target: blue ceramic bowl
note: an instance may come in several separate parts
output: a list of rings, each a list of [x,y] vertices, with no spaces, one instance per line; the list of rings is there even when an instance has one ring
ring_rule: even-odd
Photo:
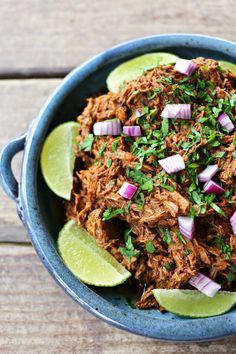
[[[19,215],[27,229],[33,244],[42,262],[52,275],[66,292],[83,307],[98,317],[113,325],[131,332],[137,334],[167,341],[204,341],[226,336],[236,333],[236,310],[214,318],[198,319],[189,319],[177,317],[170,313],[161,314],[158,310],[142,310],[134,309],[128,306],[126,297],[132,295],[125,293],[124,286],[116,288],[97,288],[84,285],[66,268],[57,252],[56,245],[57,235],[63,224],[64,217],[60,199],[53,194],[46,186],[39,169],[39,158],[43,142],[46,136],[54,127],[63,122],[74,119],[86,104],[85,99],[94,93],[105,89],[105,81],[109,72],[120,63],[140,54],[155,51],[165,51],[173,53],[185,58],[201,56],[236,62],[236,44],[231,42],[206,36],[185,34],[167,34],[133,40],[115,47],[93,58],[71,72],[54,92],[43,107],[37,119],[33,121],[28,131],[23,135],[9,142],[2,151],[0,163],[1,171],[1,183],[7,194],[16,201]],[[11,161],[14,155],[20,150],[24,150],[21,179],[18,185],[11,171]]]

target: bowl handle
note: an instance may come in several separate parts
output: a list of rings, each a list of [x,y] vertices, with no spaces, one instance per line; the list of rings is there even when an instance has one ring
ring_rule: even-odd
[[[25,140],[26,142],[26,134],[27,136],[26,132],[25,134],[9,141],[3,148],[0,154],[0,182],[3,188],[8,196],[15,201],[17,201],[18,195],[18,183],[12,171],[11,161],[16,154],[22,150],[24,150]]]

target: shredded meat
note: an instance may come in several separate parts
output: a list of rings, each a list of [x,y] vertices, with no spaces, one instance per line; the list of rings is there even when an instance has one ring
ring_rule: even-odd
[[[81,127],[78,138],[78,144],[82,144],[87,135],[92,133],[94,123],[117,117],[123,125],[141,125],[144,137],[151,131],[161,132],[162,128],[161,112],[167,103],[183,103],[184,99],[192,105],[192,119],[188,122],[177,120],[173,123],[169,118],[169,134],[164,138],[164,148],[159,154],[155,151],[146,155],[141,164],[139,154],[134,152],[133,144],[139,138],[126,138],[122,135],[118,138],[110,136],[101,136],[94,139],[91,151],[78,150],[74,178],[74,186],[71,200],[66,206],[67,219],[72,218],[88,230],[95,238],[99,245],[107,250],[131,272],[140,285],[146,289],[136,305],[140,308],[156,307],[157,304],[152,294],[152,288],[192,288],[188,284],[189,279],[199,271],[219,282],[222,288],[228,290],[236,290],[236,281],[228,281],[227,275],[236,263],[236,237],[233,235],[229,220],[235,209],[236,199],[235,194],[236,184],[235,135],[222,133],[220,143],[210,144],[208,139],[202,132],[204,119],[208,113],[208,103],[218,105],[219,99],[230,99],[236,92],[236,84],[235,75],[228,71],[219,70],[218,62],[210,59],[198,58],[193,60],[197,66],[196,74],[187,80],[185,76],[175,71],[173,65],[163,65],[147,72],[135,80],[128,83],[116,93],[109,92],[100,96],[89,98],[87,105],[78,118]],[[216,197],[211,204],[197,199],[192,192],[203,186],[195,187],[191,168],[182,171],[172,178],[164,173],[157,161],[163,153],[162,158],[179,153],[188,164],[189,159],[199,155],[201,160],[214,156],[214,161],[210,161],[205,164],[218,164],[219,171],[215,179],[221,182],[228,194]],[[117,193],[125,181],[134,184],[138,187],[145,182],[135,181],[129,171],[138,171],[149,181],[154,181],[150,189],[144,187],[140,195],[129,201]],[[195,237],[189,240],[179,237],[178,228],[178,216],[185,216],[195,212]],[[139,254],[129,257],[120,250],[125,247],[124,231],[131,228],[132,242]],[[199,92],[199,81],[211,83],[215,91],[210,98],[201,98]],[[193,167],[196,176],[203,168],[196,158]],[[163,229],[167,229],[171,238],[167,242],[163,237]],[[117,212],[109,219],[105,218],[103,213],[107,211]],[[192,94],[184,92],[185,81],[190,86]],[[150,241],[155,251],[148,251],[146,246]],[[149,113],[141,114],[147,107]],[[205,87],[202,94],[211,88]],[[109,159],[113,163],[107,168]],[[191,134],[195,134],[196,140],[192,139]],[[185,148],[184,143],[188,143],[189,147]],[[162,180],[154,179],[159,175]]]

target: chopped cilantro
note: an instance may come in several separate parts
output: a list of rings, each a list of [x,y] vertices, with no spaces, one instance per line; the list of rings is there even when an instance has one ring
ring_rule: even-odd
[[[136,249],[135,248],[132,239],[131,235],[132,229],[133,228],[128,228],[130,229],[126,229],[124,235],[125,247],[119,247],[120,252],[125,256],[127,256],[130,261],[132,257],[137,257],[140,255],[140,251]]]
[[[234,265],[230,270],[228,274],[227,275],[227,279],[229,283],[230,283],[235,280],[236,276],[236,266]]]
[[[190,253],[191,255],[191,251],[188,249],[187,248],[184,252],[184,253],[187,257]]]
[[[150,240],[148,240],[145,245],[145,248],[148,253],[154,253],[156,249],[152,241]]]
[[[230,260],[231,256],[232,256],[233,250],[224,240],[222,236],[218,236],[214,239],[213,243],[216,243],[218,246],[220,250],[225,256],[226,260]]]
[[[144,173],[139,170],[130,170],[129,173],[128,177],[134,180],[134,182],[140,185],[140,190],[144,190],[150,192],[153,188],[153,180],[145,175]]]
[[[81,147],[81,150],[87,151],[91,151],[94,139],[94,138],[93,134],[88,134],[84,140],[83,141],[80,147]]]
[[[164,264],[164,266],[166,270],[170,270],[173,269],[174,264],[170,262],[171,263],[168,263]]]
[[[104,156],[104,152],[106,148],[106,143],[102,143],[100,148],[99,151],[99,156],[102,157]]]
[[[143,207],[145,203],[145,199],[144,195],[142,191],[138,190],[136,193],[134,201],[136,203],[140,206],[141,206],[141,208]]]
[[[108,159],[106,164],[107,168],[110,168],[112,164],[112,162],[113,162],[111,158]]]
[[[175,191],[177,189],[172,186],[168,185],[164,183],[161,183],[156,185],[170,191],[171,192]]]
[[[110,220],[112,218],[116,217],[116,216],[121,214],[125,214],[126,210],[124,209],[114,209],[110,207],[111,208],[109,208],[104,211],[102,220],[105,221]]]
[[[164,242],[167,242],[165,243],[170,244],[172,242],[172,238],[170,232],[168,228],[162,228],[160,227],[158,228]]]
[[[214,155],[215,158],[225,158],[226,156],[226,151],[222,151]]]
[[[156,97],[156,95],[160,93],[162,91],[161,87],[157,87],[153,89],[152,93],[148,95],[148,100],[151,100]]]
[[[163,137],[166,137],[168,135],[169,125],[169,119],[167,118],[163,118],[162,121],[161,129]]]
[[[150,179],[149,180],[140,185],[140,189],[146,191],[150,192],[151,191],[153,190],[153,181],[154,180]]]
[[[179,230],[177,230],[176,233],[177,236],[180,241],[184,244],[186,244],[186,241],[183,236]]]
[[[119,141],[120,137],[117,137],[114,141],[112,145],[112,150],[114,153],[117,152]]]

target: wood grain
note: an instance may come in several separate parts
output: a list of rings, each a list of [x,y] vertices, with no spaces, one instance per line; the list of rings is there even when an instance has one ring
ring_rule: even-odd
[[[147,35],[170,32],[187,32],[208,34],[236,41],[235,14],[235,0],[187,0],[183,2],[174,0],[122,0],[118,1],[106,0],[93,1],[79,0],[20,0],[0,0],[0,78],[41,77],[60,77],[72,67],[76,66],[93,55],[123,41]],[[9,200],[0,188],[0,354],[70,354],[81,353],[134,354],[208,353],[212,354],[235,353],[236,339],[228,339],[211,343],[197,344],[168,344],[136,336],[111,327],[83,310],[58,287],[41,264],[32,247],[25,247],[22,242],[28,241],[27,233],[16,215],[15,203]],[[0,80],[0,148],[11,138],[25,131],[31,120],[36,117],[41,106],[60,80],[54,79],[40,79],[36,80]],[[20,155],[12,162],[16,176],[20,176]],[[1,241],[21,241],[23,245],[2,245]]]
[[[76,66],[93,55],[123,41],[138,37],[169,32],[187,32],[208,34],[236,41],[235,18],[235,0],[194,0],[177,1],[173,0],[123,0],[117,1],[101,0],[97,1],[75,0],[49,0],[45,1],[35,0],[0,0],[0,46],[1,50],[0,71],[16,69],[22,71],[34,68],[47,68],[52,69]]]
[[[8,80],[0,81],[0,97],[0,148],[11,139],[25,132],[32,119],[36,117],[41,107],[55,87],[59,84],[60,80],[54,79],[49,80]],[[24,241],[28,240],[27,234],[16,213],[16,208],[15,203],[7,197],[0,187],[0,241]],[[20,172],[21,156],[19,153],[13,161],[13,169],[19,180]]]
[[[0,314],[0,353],[28,354],[89,353],[93,354],[104,353],[110,354],[127,353],[143,354],[192,353],[209,353],[213,354],[228,353],[235,353],[236,339],[232,339],[202,344],[168,344],[130,334],[114,328],[94,317],[81,308],[52,280],[36,256],[32,247],[16,246],[0,246],[0,281],[1,285],[0,298],[1,309]]]

